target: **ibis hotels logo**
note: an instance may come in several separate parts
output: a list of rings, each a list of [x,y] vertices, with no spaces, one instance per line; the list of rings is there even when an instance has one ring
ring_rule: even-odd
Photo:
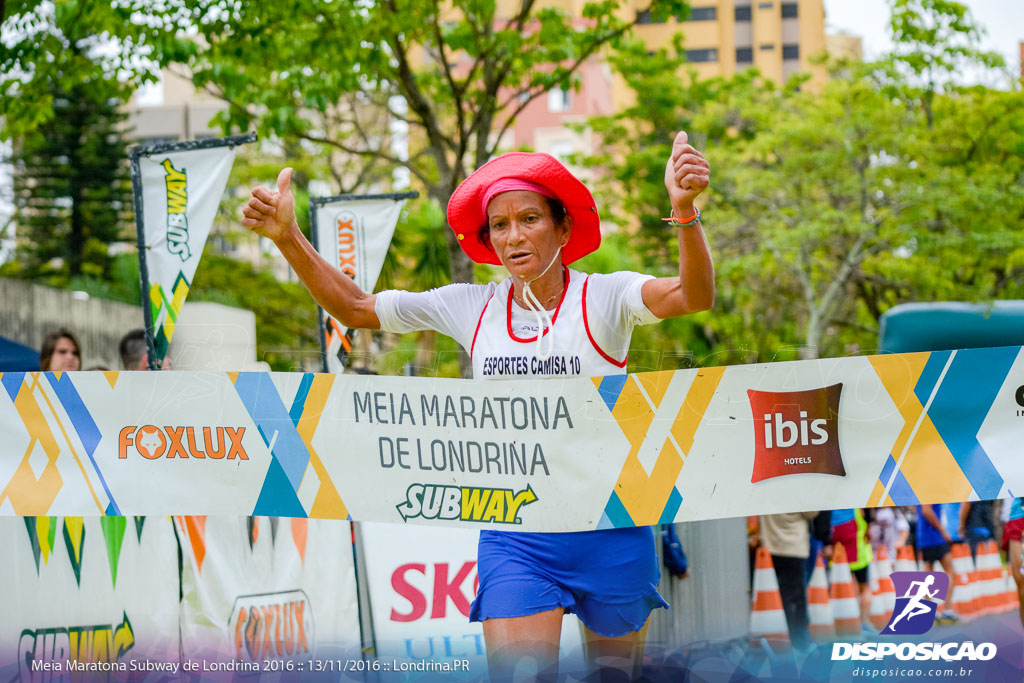
[[[748,390],[754,424],[755,456],[751,482],[793,474],[816,473],[846,476],[839,445],[838,420],[842,383],[805,391],[775,392]]]

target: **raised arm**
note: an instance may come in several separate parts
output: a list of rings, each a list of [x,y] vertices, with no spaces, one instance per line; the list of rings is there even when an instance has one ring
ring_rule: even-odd
[[[353,280],[328,264],[316,251],[301,232],[295,219],[293,194],[290,189],[291,168],[284,168],[277,177],[277,192],[271,192],[260,186],[252,190],[251,198],[243,210],[242,224],[253,232],[270,239],[274,242],[315,300],[332,316],[347,327],[357,329],[380,329],[380,322],[375,311],[376,297],[361,290]]]
[[[701,224],[699,220],[692,225],[677,228],[679,240],[679,277],[654,278],[644,283],[641,291],[644,302],[650,311],[662,319],[679,316],[710,309],[714,302],[715,290],[712,257]],[[689,145],[686,132],[679,132],[674,140],[671,156],[666,165],[665,182],[669,195],[673,218],[680,222],[687,222],[695,215],[694,200],[709,184],[710,173],[708,164],[701,153]]]

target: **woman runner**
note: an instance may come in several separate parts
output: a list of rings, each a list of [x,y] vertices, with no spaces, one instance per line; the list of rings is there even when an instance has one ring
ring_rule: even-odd
[[[296,225],[289,167],[279,174],[276,193],[257,187],[243,210],[245,227],[274,241],[319,305],[349,328],[405,332],[432,329],[451,336],[471,354],[474,378],[535,378],[541,376],[601,376],[626,373],[626,356],[633,327],[708,309],[714,300],[713,264],[694,200],[709,184],[709,165],[681,131],[675,138],[664,176],[671,209],[669,224],[679,239],[679,276],[659,278],[632,272],[587,275],[568,268],[569,264],[599,248],[600,222],[592,194],[560,163],[548,154],[510,153],[491,160],[469,176],[453,193],[447,209],[448,221],[465,253],[475,262],[503,265],[511,276],[498,284],[453,284],[423,293],[396,291],[368,294],[319,256]],[[491,677],[506,678],[529,657],[539,674],[555,674],[563,613],[577,613],[585,627],[589,663],[624,670],[631,678],[639,675],[644,632],[651,609],[668,606],[657,590],[659,571],[651,527],[568,533],[481,532],[478,551],[479,590],[471,608],[470,621],[482,621]]]

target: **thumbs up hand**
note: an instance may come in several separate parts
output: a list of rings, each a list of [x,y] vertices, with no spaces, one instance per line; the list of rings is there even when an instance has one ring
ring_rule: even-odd
[[[698,150],[688,144],[688,135],[680,130],[673,143],[671,155],[666,165],[665,182],[674,214],[677,219],[686,219],[694,213],[693,203],[696,197],[708,187],[710,179],[710,170],[708,162]]]
[[[262,187],[253,188],[249,202],[243,207],[242,225],[254,232],[276,242],[288,235],[293,227],[297,229],[294,210],[294,197],[290,189],[291,168],[283,168],[277,179],[277,190],[272,192]]]

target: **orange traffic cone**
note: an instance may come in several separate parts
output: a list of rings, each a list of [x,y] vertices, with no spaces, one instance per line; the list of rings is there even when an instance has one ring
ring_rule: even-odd
[[[762,547],[757,549],[754,575],[752,608],[750,618],[750,635],[752,639],[763,638],[770,642],[776,652],[789,649],[789,634],[776,574],[768,550]]]
[[[953,543],[952,548],[954,580],[955,580],[954,603],[950,606],[962,619],[967,620],[974,618],[977,609],[976,590],[976,585],[970,582],[971,574],[975,571],[968,546],[963,543]]]
[[[873,586],[872,607],[872,624],[880,630],[885,628],[891,618],[895,605],[895,589],[891,577],[891,567],[886,546],[882,545],[878,549],[878,558],[875,563],[877,579],[877,585]]]
[[[978,607],[976,611],[976,616],[985,616],[997,613],[1001,579],[1002,577],[1000,556],[994,542],[990,540],[979,545],[977,550],[976,573],[976,579]]]
[[[835,639],[835,625],[829,593],[829,589],[822,557],[819,555],[809,584],[807,593],[809,624],[809,629],[813,640],[820,643],[829,642]]]
[[[836,544],[834,552],[830,574],[830,592],[831,602],[837,636],[856,636],[861,634],[862,629],[857,586],[854,581],[848,564],[845,550],[842,544]]]

